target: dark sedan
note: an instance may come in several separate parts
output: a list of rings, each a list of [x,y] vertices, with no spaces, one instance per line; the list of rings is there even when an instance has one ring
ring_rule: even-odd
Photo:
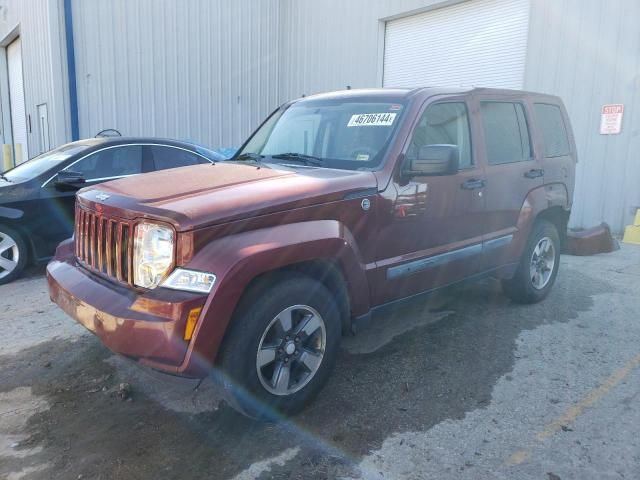
[[[58,243],[73,235],[75,193],[78,189],[111,180],[158,170],[215,162],[225,158],[210,150],[191,143],[163,139],[147,138],[108,137],[83,140],[67,144],[32,159],[0,175],[0,284],[6,283],[17,277],[29,262],[36,263],[45,261],[52,256]]]

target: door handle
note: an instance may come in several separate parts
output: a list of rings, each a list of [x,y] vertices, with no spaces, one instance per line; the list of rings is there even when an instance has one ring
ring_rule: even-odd
[[[527,172],[523,174],[526,178],[533,179],[541,177],[545,174],[543,169],[532,169]]]
[[[485,180],[481,179],[472,178],[467,180],[461,184],[461,188],[468,190],[472,190],[482,188],[485,186],[486,182]]]

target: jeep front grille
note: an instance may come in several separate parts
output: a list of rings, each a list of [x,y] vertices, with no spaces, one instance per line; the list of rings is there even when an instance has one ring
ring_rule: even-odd
[[[125,221],[109,218],[97,212],[92,212],[76,207],[75,228],[75,250],[76,256],[85,267],[92,270],[126,283],[133,285],[132,260],[133,255],[132,224]]]

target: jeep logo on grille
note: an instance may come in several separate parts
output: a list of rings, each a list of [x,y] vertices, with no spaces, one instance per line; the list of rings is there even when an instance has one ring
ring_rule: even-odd
[[[103,193],[99,193],[95,195],[96,200],[105,201],[109,198],[110,198],[110,195]]]

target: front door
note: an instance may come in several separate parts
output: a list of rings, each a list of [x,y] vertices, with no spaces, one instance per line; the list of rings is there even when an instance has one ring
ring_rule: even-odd
[[[405,161],[416,155],[422,146],[436,144],[457,145],[460,156],[460,169],[456,174],[405,178],[399,171],[382,196],[380,215],[380,229],[376,247],[377,259],[373,282],[375,303],[380,304],[455,282],[479,271],[481,266],[484,201],[484,174],[482,166],[477,163],[472,152],[472,130],[469,123],[468,105],[462,99],[430,104],[420,117],[405,149]]]
[[[86,182],[79,186],[86,187],[128,176],[139,174],[143,172],[143,145],[124,145],[105,148],[88,155],[63,169],[81,174]],[[42,217],[43,224],[39,230],[47,233],[43,236],[48,243],[46,251],[53,251],[56,245],[72,235],[74,223],[75,191],[61,191],[56,188],[55,182],[51,181],[41,191]]]
[[[534,152],[529,131],[530,117],[525,100],[517,98],[506,100],[502,97],[483,96],[474,100],[474,107],[479,111],[480,123],[482,127],[482,151],[485,157],[486,179],[486,215],[484,251],[484,271],[518,259],[509,257],[513,251],[509,247],[518,229],[517,224],[525,199],[530,191],[543,185],[543,169],[541,158]]]

